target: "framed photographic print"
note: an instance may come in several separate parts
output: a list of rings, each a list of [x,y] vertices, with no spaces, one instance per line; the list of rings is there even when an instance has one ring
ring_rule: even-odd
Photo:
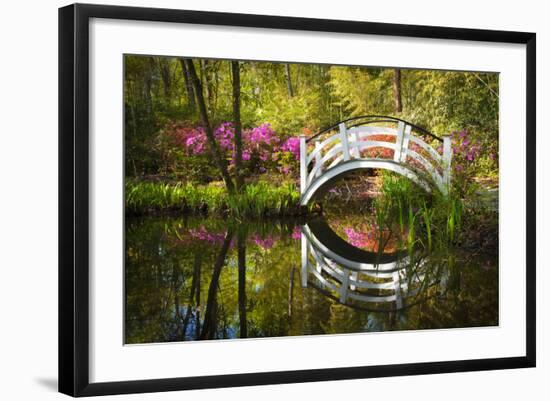
[[[59,391],[74,396],[83,396],[529,367],[535,366],[535,33],[530,33],[191,11],[78,4],[59,9]]]

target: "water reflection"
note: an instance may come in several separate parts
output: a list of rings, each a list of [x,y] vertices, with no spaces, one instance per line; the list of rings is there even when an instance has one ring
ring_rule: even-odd
[[[359,248],[344,240],[335,233],[323,218],[310,221],[302,226],[301,245],[301,267],[302,287],[307,288],[309,280],[313,280],[312,285],[328,295],[336,292],[338,301],[343,304],[359,306],[364,309],[386,311],[397,311],[420,301],[429,288],[438,285],[438,294],[444,291],[448,275],[448,264],[443,260],[438,263],[427,263],[427,257],[422,251],[416,250],[411,252],[403,251],[384,253],[382,248],[379,252],[370,252]]]
[[[322,220],[298,221],[236,222],[204,217],[128,218],[126,226],[125,297],[125,343],[138,343],[233,338],[260,337],[436,328],[498,325],[498,271],[495,259],[456,252],[443,255],[426,255],[419,251],[371,252],[352,245],[348,238],[342,238]]]

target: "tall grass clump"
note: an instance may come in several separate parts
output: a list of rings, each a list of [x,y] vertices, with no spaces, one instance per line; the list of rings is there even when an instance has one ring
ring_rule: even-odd
[[[447,248],[460,241],[463,209],[460,197],[453,191],[448,195],[444,195],[435,189],[429,194],[407,178],[384,172],[381,188],[382,195],[376,204],[383,203],[388,204],[384,224],[388,227],[397,226],[394,230],[399,232],[402,244],[410,251],[419,243],[428,251],[437,248]]]
[[[290,183],[274,186],[264,182],[260,182],[247,185],[238,193],[229,195],[222,186],[212,184],[206,185],[196,185],[189,183],[184,184],[178,183],[173,184],[153,182],[144,182],[128,180],[125,185],[125,205],[127,214],[140,214],[151,212],[171,211],[176,212],[196,212],[229,215],[236,217],[250,217],[296,215],[300,213],[299,200],[299,193],[294,184]]]
[[[236,217],[257,217],[269,215],[275,215],[279,216],[286,215],[293,215],[299,212],[299,193],[294,184],[290,183],[283,184],[279,186],[274,186],[264,182],[246,185],[240,192],[227,197],[227,207],[231,214]]]

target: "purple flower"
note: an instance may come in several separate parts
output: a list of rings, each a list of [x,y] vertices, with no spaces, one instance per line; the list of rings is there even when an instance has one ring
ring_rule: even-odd
[[[300,154],[300,139],[297,137],[290,137],[285,141],[281,147],[281,151],[289,152],[293,154],[296,160],[299,160]]]
[[[295,226],[291,235],[291,238],[297,240],[301,239],[301,228],[300,226]]]
[[[345,226],[344,231],[350,244],[356,247],[365,247],[367,244],[368,236],[363,233],[359,232],[358,232],[354,229],[350,227],[346,227]]]
[[[270,235],[266,236],[268,237],[263,238],[257,235],[253,235],[252,238],[253,242],[257,244],[259,246],[264,249],[268,249],[272,248],[275,242],[274,238]]]
[[[204,241],[215,244],[216,243],[222,243],[225,237],[226,233],[212,233],[206,230],[204,226],[199,227],[201,228],[195,229],[189,229],[189,233],[192,238],[202,241]]]

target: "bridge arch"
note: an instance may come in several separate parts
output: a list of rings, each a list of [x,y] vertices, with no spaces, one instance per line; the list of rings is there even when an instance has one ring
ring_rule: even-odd
[[[407,177],[428,191],[435,187],[443,194],[447,195],[451,177],[451,163],[452,153],[450,136],[437,137],[424,129],[404,120],[388,116],[362,116],[339,122],[309,138],[300,135],[300,175],[301,205],[307,205],[316,194],[326,188],[337,179],[350,172],[362,169],[375,168],[390,170]],[[386,152],[379,152],[381,148]]]
[[[385,309],[391,304],[394,311],[408,306],[424,290],[435,285],[440,281],[447,281],[442,277],[436,279],[426,272],[429,268],[424,257],[415,253],[413,260],[407,250],[388,253],[371,252],[356,247],[338,236],[323,218],[309,220],[301,229],[301,284],[305,289],[311,283],[315,288],[337,294],[339,303],[352,305],[357,302],[370,305],[371,310],[376,305]]]

